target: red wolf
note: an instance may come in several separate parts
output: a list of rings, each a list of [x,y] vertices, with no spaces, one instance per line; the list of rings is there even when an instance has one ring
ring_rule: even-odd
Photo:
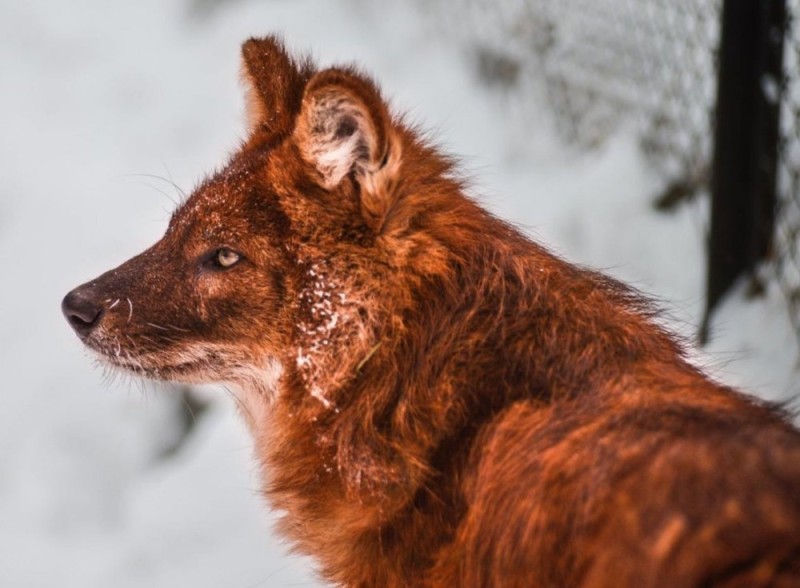
[[[800,586],[800,435],[783,411],[711,380],[688,362],[681,344],[654,321],[654,308],[635,291],[603,275],[565,262],[466,198],[453,164],[388,109],[375,83],[352,67],[317,69],[309,60],[292,58],[274,36],[243,44],[244,76],[249,87],[249,137],[223,170],[204,181],[174,214],[163,238],[143,253],[66,295],[63,313],[82,341],[109,365],[149,378],[187,382],[223,382],[235,389],[263,468],[265,496],[284,514],[281,532],[318,561],[321,576],[335,585],[357,587],[687,587]]]

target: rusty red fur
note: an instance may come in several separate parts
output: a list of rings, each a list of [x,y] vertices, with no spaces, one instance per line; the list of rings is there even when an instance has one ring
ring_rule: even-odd
[[[285,514],[281,530],[299,550],[315,557],[322,576],[338,586],[517,587],[800,586],[800,436],[780,410],[713,381],[687,362],[681,345],[653,321],[653,307],[633,290],[603,275],[563,261],[466,198],[451,163],[390,112],[374,82],[352,68],[316,69],[310,62],[293,60],[275,38],[249,40],[243,47],[245,79],[249,82],[250,135],[225,168],[202,184],[176,212],[163,239],[142,254],[69,294],[64,311],[86,344],[110,364],[151,378],[225,382],[235,388],[264,470],[266,497]]]

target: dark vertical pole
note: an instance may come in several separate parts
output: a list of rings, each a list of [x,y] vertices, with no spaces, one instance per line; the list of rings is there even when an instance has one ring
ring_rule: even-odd
[[[762,10],[763,38],[758,47],[759,82],[755,90],[756,97],[755,132],[756,148],[753,173],[754,179],[752,212],[754,221],[749,250],[749,267],[753,267],[771,253],[777,206],[777,176],[780,153],[780,116],[784,82],[783,64],[785,35],[787,27],[787,0],[774,0],[758,3]]]
[[[724,0],[722,12],[722,30],[719,54],[719,67],[711,187],[711,221],[708,255],[706,309],[700,334],[701,342],[707,340],[710,317],[714,309],[739,276],[754,269],[757,263],[769,253],[773,234],[776,200],[779,124],[786,11],[786,0]]]

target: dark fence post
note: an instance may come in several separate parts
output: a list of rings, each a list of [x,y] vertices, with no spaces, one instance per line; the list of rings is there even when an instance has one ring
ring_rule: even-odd
[[[708,250],[706,309],[700,333],[701,343],[707,340],[711,314],[738,277],[754,270],[757,263],[770,253],[775,220],[780,114],[783,80],[783,58],[786,23],[786,0],[724,0],[722,12],[722,29],[719,53],[719,67],[711,187],[711,223]]]

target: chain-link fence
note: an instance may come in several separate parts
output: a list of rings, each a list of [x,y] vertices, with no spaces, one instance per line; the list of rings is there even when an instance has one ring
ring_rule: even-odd
[[[778,186],[778,209],[775,242],[775,260],[776,276],[785,293],[791,319],[796,333],[800,334],[800,0],[787,0],[788,13],[784,52],[781,117],[781,137],[779,149]]]
[[[443,1],[433,4],[441,21],[476,55],[480,72],[488,82],[523,86],[519,95],[534,93],[554,114],[557,127],[568,141],[587,148],[602,142],[619,124],[637,124],[644,151],[666,178],[666,201],[696,190],[707,182],[711,154],[710,121],[716,89],[714,56],[719,37],[720,0],[473,0]]]

